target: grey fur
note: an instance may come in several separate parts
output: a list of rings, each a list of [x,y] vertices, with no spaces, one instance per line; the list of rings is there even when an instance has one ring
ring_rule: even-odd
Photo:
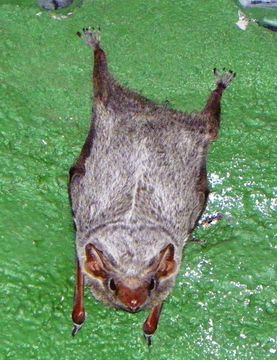
[[[118,282],[129,284],[130,280],[135,281],[136,286],[148,281],[153,274],[147,270],[159,255],[161,250],[170,243],[174,245],[174,258],[177,264],[176,272],[169,277],[161,281],[150,294],[144,307],[152,308],[166,298],[173,286],[181,264],[183,248],[192,232],[206,204],[208,193],[206,170],[207,155],[210,142],[216,138],[219,126],[218,108],[214,103],[213,97],[216,91],[221,94],[234,76],[231,72],[221,77],[216,71],[218,87],[212,95],[205,109],[201,112],[193,114],[178,112],[156,104],[119,85],[106,70],[102,80],[106,89],[101,95],[95,90],[93,107],[94,111],[86,155],[82,154],[71,172],[70,193],[76,228],[76,249],[81,268],[95,297],[110,306],[118,308],[124,308],[105,282],[89,275],[84,267],[85,255],[85,246],[89,243],[94,244],[105,256],[113,268],[109,276]],[[83,35],[79,33],[93,49],[99,48],[99,33],[85,30]]]

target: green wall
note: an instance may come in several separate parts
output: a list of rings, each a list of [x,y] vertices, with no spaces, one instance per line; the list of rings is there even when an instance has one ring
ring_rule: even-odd
[[[1,284],[1,326],[0,359],[73,359],[159,359],[190,360],[201,359],[264,360],[276,357],[276,246],[274,210],[276,206],[273,189],[276,184],[276,105],[277,39],[275,34],[253,24],[244,32],[236,28],[237,8],[234,1],[220,0],[192,1],[124,0],[85,0],[80,8],[76,5],[55,14],[39,10],[35,0],[0,0],[1,28],[1,105],[0,118],[1,174],[0,178],[1,226],[0,278]],[[107,52],[113,73],[122,83],[159,102],[169,101],[173,108],[186,111],[201,110],[214,83],[212,69],[225,67],[237,71],[237,78],[224,96],[221,137],[212,147],[209,160],[209,172],[213,191],[206,214],[222,212],[226,217],[215,226],[197,231],[195,235],[207,243],[203,246],[192,244],[185,247],[183,264],[176,287],[165,305],[160,326],[150,351],[145,344],[140,330],[147,312],[133,315],[108,309],[94,300],[87,291],[86,299],[87,321],[83,329],[75,338],[71,338],[71,312],[74,282],[74,236],[67,194],[67,172],[79,152],[88,130],[91,112],[91,52],[75,34],[82,26],[101,26],[103,45]],[[66,15],[71,9],[74,15],[56,20],[53,16]]]

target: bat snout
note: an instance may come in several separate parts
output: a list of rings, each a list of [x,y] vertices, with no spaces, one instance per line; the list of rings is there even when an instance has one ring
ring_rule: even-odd
[[[118,298],[124,307],[125,310],[131,313],[135,313],[141,310],[143,307],[146,301],[148,296],[147,289],[144,287],[139,287],[134,289],[130,289],[130,288],[125,286],[121,286],[118,290]]]

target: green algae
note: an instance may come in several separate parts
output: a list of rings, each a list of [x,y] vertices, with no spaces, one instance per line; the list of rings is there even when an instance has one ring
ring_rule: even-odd
[[[202,2],[192,1],[84,1],[83,6],[73,9],[73,15],[63,19],[53,19],[54,12],[42,12],[33,1],[6,1],[1,1],[1,100],[0,119],[1,175],[0,179],[1,227],[1,334],[0,357],[4,359],[202,359],[262,360],[276,356],[276,226],[274,194],[273,189],[276,184],[276,158],[275,145],[277,45],[276,35],[252,23],[244,33],[236,27],[237,9],[234,3],[222,0]],[[205,245],[188,244],[184,252],[184,260],[176,288],[166,303],[159,328],[150,352],[141,336],[141,327],[147,313],[133,315],[108,309],[91,298],[88,291],[86,298],[87,322],[76,338],[71,339],[71,311],[74,282],[74,237],[67,194],[67,176],[69,168],[78,154],[88,129],[91,109],[91,54],[74,33],[88,25],[101,26],[103,44],[108,53],[111,68],[116,77],[124,84],[159,102],[168,101],[175,108],[189,111],[201,109],[214,83],[211,69],[226,67],[237,72],[237,78],[224,96],[221,137],[212,147],[209,162],[210,181],[213,190],[206,213],[222,212],[226,217],[215,226],[197,231],[196,236],[206,241]],[[64,8],[59,14],[68,15]]]

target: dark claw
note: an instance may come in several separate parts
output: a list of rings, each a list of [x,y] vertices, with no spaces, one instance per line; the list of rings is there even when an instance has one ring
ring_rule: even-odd
[[[217,69],[215,68],[213,69],[214,75],[216,73]]]
[[[81,324],[74,324],[76,323],[73,324],[72,335],[73,337],[81,330],[83,323]]]
[[[146,341],[149,348],[152,344],[152,335],[144,334],[144,338]]]
[[[207,243],[207,242],[193,237],[189,242],[201,245],[206,245]]]
[[[79,31],[75,34],[80,37],[81,37],[81,33]]]

